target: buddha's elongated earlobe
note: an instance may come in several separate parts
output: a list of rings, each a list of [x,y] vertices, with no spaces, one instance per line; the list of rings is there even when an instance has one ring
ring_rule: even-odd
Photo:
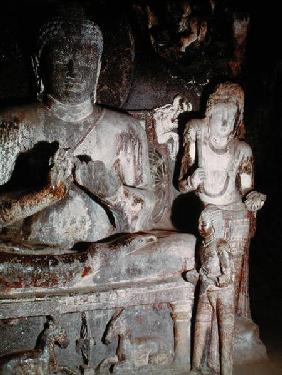
[[[31,58],[32,69],[34,73],[35,82],[36,88],[36,96],[38,101],[40,102],[43,100],[44,86],[40,72],[39,61],[39,59],[37,55],[32,55]]]
[[[101,55],[98,60],[97,67],[97,69],[96,80],[94,84],[93,99],[93,103],[95,104],[97,100],[97,90],[98,82],[100,74],[101,68]]]

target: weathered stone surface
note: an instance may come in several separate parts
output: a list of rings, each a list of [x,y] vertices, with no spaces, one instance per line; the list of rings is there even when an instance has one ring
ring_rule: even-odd
[[[72,374],[76,374],[68,368],[59,366],[57,360],[54,348],[55,344],[65,349],[69,343],[66,331],[59,325],[54,322],[53,319],[49,319],[44,329],[40,335],[38,341],[34,350],[24,351],[18,354],[17,352],[6,355],[0,357],[0,373],[4,375],[15,374],[24,374],[28,375],[60,373],[61,371],[71,375]]]
[[[194,373],[208,371],[228,375],[232,374],[233,357],[232,353],[234,333],[235,316],[239,317],[242,323],[236,332],[240,337],[244,336],[245,360],[256,361],[261,354],[261,359],[265,359],[265,352],[262,348],[255,325],[248,324],[250,317],[248,282],[249,243],[254,234],[256,212],[263,206],[266,196],[253,190],[253,161],[251,148],[239,136],[243,121],[244,93],[240,86],[232,83],[225,83],[217,86],[214,93],[209,96],[204,120],[192,120],[186,127],[184,138],[184,152],[179,180],[179,187],[183,192],[196,191],[204,206],[199,222],[199,230],[202,237],[202,245],[200,249],[201,264],[200,273],[200,292],[196,316],[195,339],[193,362]],[[239,337],[234,350],[241,352],[240,341]],[[190,172],[193,165],[195,172]],[[236,352],[235,359],[239,357]]]
[[[185,357],[186,363],[178,362],[174,359],[174,342],[173,325],[177,324],[180,317],[183,330],[179,331],[178,341],[184,339],[186,345],[182,346],[186,353],[190,354],[190,323],[193,301],[193,285],[178,278],[175,281],[138,286],[129,285],[106,291],[100,291],[84,293],[80,290],[75,294],[69,296],[23,297],[19,299],[7,299],[1,303],[1,318],[10,317],[1,321],[2,325],[3,340],[1,346],[1,353],[7,353],[26,346],[33,346],[34,335],[39,334],[40,330],[40,316],[51,313],[57,317],[68,334],[70,345],[63,353],[57,353],[61,365],[67,365],[74,369],[80,361],[80,349],[75,350],[75,342],[81,342],[81,325],[86,324],[79,317],[78,313],[86,314],[88,335],[84,334],[84,340],[90,340],[89,359],[89,365],[102,372],[112,364],[120,364],[119,368],[134,366],[140,369],[141,373],[142,367],[147,366],[149,360],[151,368],[157,369],[159,365],[165,368],[169,363],[172,368],[189,368],[189,355]],[[123,354],[117,361],[115,355],[117,348],[128,357],[126,367]],[[144,354],[143,359],[138,356],[132,356],[132,351],[127,351],[134,346],[137,352]],[[25,332],[22,342],[17,342],[16,338],[21,332]],[[117,340],[118,336],[123,336],[123,346],[119,347],[121,341]]]
[[[146,135],[138,122],[126,115],[97,107],[92,101],[93,92],[95,97],[97,82],[99,76],[102,47],[102,36],[98,27],[88,20],[81,21],[82,15],[72,14],[71,19],[58,17],[48,22],[42,29],[36,60],[41,73],[39,79],[45,88],[45,103],[3,110],[1,114],[1,154],[3,162],[1,166],[1,178],[2,184],[8,183],[2,196],[1,209],[1,227],[7,227],[4,234],[6,239],[16,240],[54,246],[58,245],[68,248],[78,241],[96,241],[117,232],[126,231],[132,232],[151,227],[151,214],[154,204],[154,195],[151,188],[151,182]],[[24,192],[21,179],[27,172],[36,176],[37,171],[32,169],[35,163],[38,170],[43,170],[42,180],[35,187],[32,179]],[[45,146],[45,157],[36,161],[36,151],[44,152]],[[8,226],[15,223],[19,224],[18,232],[13,226],[11,235]],[[95,179],[100,175],[99,182],[88,182],[95,174]],[[12,186],[8,182],[15,173]],[[101,174],[105,175],[105,179],[101,179]],[[18,222],[23,219],[22,225]]]
[[[122,4],[112,4],[112,8],[109,12],[109,7],[104,8],[104,21],[100,22],[101,27],[104,32],[104,50],[101,67],[101,72],[98,83],[97,92],[97,102],[106,105],[116,108],[122,107],[128,96],[131,86],[133,77],[135,54],[135,43],[129,21],[125,14],[120,7],[122,8]]]
[[[155,281],[161,282],[174,277],[194,268],[194,254],[195,238],[190,235],[163,231],[145,234],[121,236],[117,239],[109,242],[91,245],[84,251],[77,252],[75,251],[64,254],[55,253],[53,256],[50,249],[43,255],[38,255],[38,251],[33,251],[29,255],[4,252],[0,254],[1,264],[0,295],[4,297],[9,295],[58,292],[60,289],[70,292],[78,289],[109,288],[124,283],[150,282]]]
[[[235,320],[234,350],[234,363],[239,364],[248,364],[251,358],[253,362],[258,362],[269,359],[268,358],[265,346],[259,338],[259,330],[257,325],[250,319],[246,319],[238,316]]]
[[[102,51],[102,36],[98,27],[84,17],[83,12],[71,6],[72,13],[49,20],[42,29],[37,55],[34,61],[43,100],[41,104],[10,108],[0,113],[1,156],[0,170],[2,186],[0,208],[1,237],[0,266],[0,319],[5,329],[1,352],[6,354],[22,348],[26,349],[36,347],[33,342],[40,332],[40,323],[46,315],[55,315],[67,332],[70,345],[58,355],[60,366],[41,371],[40,364],[34,363],[34,373],[61,373],[108,374],[110,370],[117,374],[135,370],[146,371],[170,368],[188,371],[190,367],[190,329],[195,285],[184,281],[182,274],[195,268],[194,256],[195,238],[191,235],[178,233],[172,230],[151,230],[168,217],[172,193],[169,185],[171,174],[165,172],[171,167],[167,145],[153,144],[149,151],[146,132],[133,117],[94,105]],[[27,357],[22,365],[29,371],[32,366]],[[24,332],[24,342],[17,341],[19,332]],[[21,361],[20,355],[15,355],[17,363]]]

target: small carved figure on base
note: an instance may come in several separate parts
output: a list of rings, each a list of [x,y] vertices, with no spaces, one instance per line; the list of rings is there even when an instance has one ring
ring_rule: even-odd
[[[191,373],[208,374],[232,375],[233,357],[234,318],[235,314],[234,305],[234,265],[230,247],[226,241],[215,237],[214,231],[211,223],[208,219],[209,211],[209,207],[201,214],[200,225],[200,231],[204,238],[201,249],[200,288],[200,293],[198,302],[195,327],[194,348],[192,367],[194,372]]]

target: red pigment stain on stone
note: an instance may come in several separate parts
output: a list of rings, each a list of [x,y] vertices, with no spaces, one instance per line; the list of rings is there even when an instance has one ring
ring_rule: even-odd
[[[84,277],[88,275],[91,271],[92,270],[90,266],[85,266],[82,273],[82,277]]]

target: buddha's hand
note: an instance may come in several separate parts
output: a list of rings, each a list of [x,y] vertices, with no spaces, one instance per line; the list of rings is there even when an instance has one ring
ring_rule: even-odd
[[[121,185],[121,183],[118,179],[114,172],[108,169],[103,161],[94,161],[89,158],[89,160],[85,160],[81,157],[77,157],[75,161],[75,169],[74,176],[75,182],[82,186],[96,196],[102,199],[115,195]]]
[[[49,173],[49,179],[51,187],[54,188],[59,185],[63,185],[68,188],[72,180],[73,158],[68,149],[58,149],[54,156],[50,161],[51,169]]]
[[[186,271],[183,276],[186,281],[189,282],[195,286],[197,284],[199,277],[199,273],[194,269],[192,270]]]
[[[255,191],[253,191],[248,194],[247,194],[245,202],[244,202],[248,211],[255,212],[261,209],[264,204],[266,199],[266,195],[263,194]]]

